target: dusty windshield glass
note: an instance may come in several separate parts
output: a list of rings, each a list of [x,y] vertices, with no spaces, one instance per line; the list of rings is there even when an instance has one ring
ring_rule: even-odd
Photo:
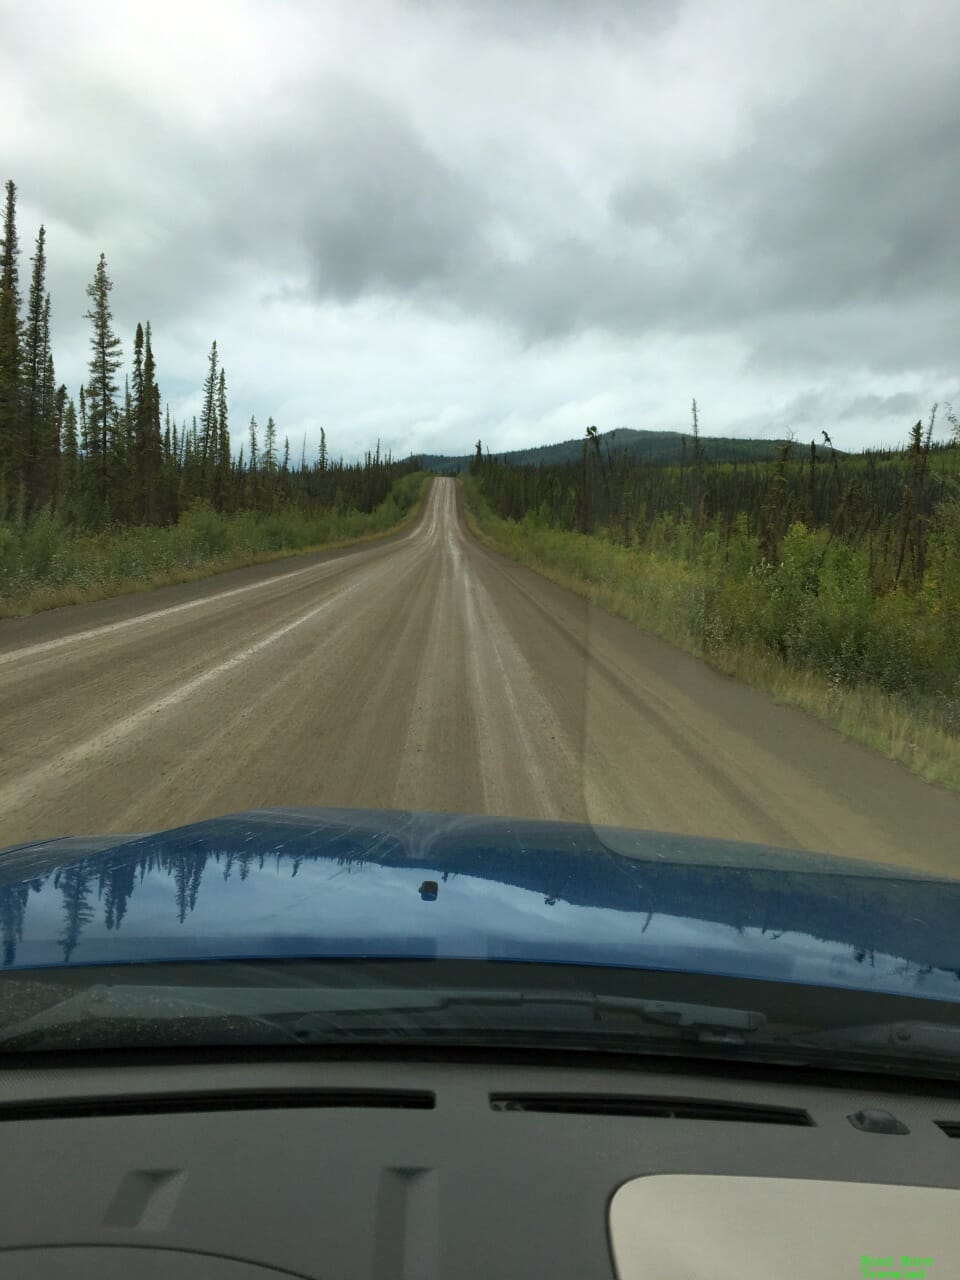
[[[660,967],[713,972],[714,944],[741,954],[740,976],[874,990],[878,973],[898,973],[900,996],[955,1001],[960,949],[950,944],[952,899],[906,877],[960,877],[960,388],[954,211],[960,196],[956,12],[950,4],[780,7],[700,2],[314,5],[0,5],[5,184],[0,262],[0,849],[36,848],[0,856],[3,967],[77,965],[99,930],[113,947],[91,963],[144,961],[172,903],[181,941],[162,959],[180,963],[194,908],[217,912],[253,871],[245,841],[271,866],[271,910],[288,910],[288,816],[261,837],[226,814],[335,809],[388,843],[397,812],[510,820],[478,843],[469,910],[449,918],[442,829],[420,824],[403,847],[415,870],[383,896],[344,847],[321,900],[363,951],[412,905],[429,955],[457,922],[449,956],[503,959],[479,920],[497,895],[527,961],[573,963],[557,921],[573,911],[584,934],[608,935]],[[635,832],[665,833],[665,869],[631,899]],[[165,886],[122,849],[182,828]],[[869,870],[904,873],[904,888],[868,887]],[[331,857],[324,817],[303,857]],[[828,876],[852,876],[842,912]],[[244,916],[247,942],[262,957],[255,915]],[[556,867],[576,841],[593,856]],[[308,955],[322,959],[319,907]]]

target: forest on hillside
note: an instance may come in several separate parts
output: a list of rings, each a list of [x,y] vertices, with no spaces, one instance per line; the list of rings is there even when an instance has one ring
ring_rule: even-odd
[[[616,428],[596,434],[601,448],[638,463],[670,464],[679,463],[689,443],[687,435],[679,431]],[[721,437],[713,436],[700,439],[704,455],[708,462],[751,461],[773,460],[786,440]],[[545,465],[554,466],[579,462],[582,450],[582,439],[571,439],[556,443],[498,452],[498,458],[504,464],[521,467]],[[455,475],[469,473],[472,455],[443,455],[421,454],[421,464],[426,470],[440,474]]]
[[[478,441],[467,484],[479,523],[497,544],[531,563],[595,585],[637,621],[733,667],[732,654],[771,655],[794,671],[812,674],[838,689],[870,687],[922,707],[925,719],[960,738],[960,422],[948,408],[953,443],[937,445],[933,438],[938,409],[934,406],[926,423],[916,422],[903,449],[840,455],[826,432],[806,445],[785,441],[772,461],[709,461],[700,438],[697,405],[693,401],[691,434],[677,465],[642,464],[627,452],[606,448],[593,427],[587,430],[578,459],[559,466],[515,467],[486,454]]]

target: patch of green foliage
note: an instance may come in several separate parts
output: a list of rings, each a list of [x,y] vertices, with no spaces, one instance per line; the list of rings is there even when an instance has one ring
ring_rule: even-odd
[[[589,534],[560,527],[543,507],[528,511],[521,520],[503,519],[487,503],[479,476],[462,479],[474,529],[494,547],[577,590],[650,631],[706,658],[719,667],[801,705],[848,733],[901,759],[925,775],[960,787],[960,494],[938,505],[927,530],[923,575],[919,585],[904,581],[879,592],[869,552],[795,520],[778,540],[776,561],[765,559],[760,533],[748,531],[746,518],[712,520],[700,528],[691,516],[662,513],[625,543],[620,529]]]
[[[403,522],[419,504],[427,474],[415,471],[394,481],[385,499],[368,514],[352,508],[319,510],[289,506],[269,515],[245,510],[229,515],[216,512],[209,503],[197,499],[173,526],[117,526],[96,532],[76,531],[46,510],[21,526],[0,524],[0,615],[10,616],[54,604],[101,598],[128,590],[199,577],[231,567],[387,533]]]

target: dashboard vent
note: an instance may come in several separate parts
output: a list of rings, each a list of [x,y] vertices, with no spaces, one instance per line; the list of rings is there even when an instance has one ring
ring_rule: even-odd
[[[491,1108],[498,1111],[685,1119],[727,1121],[812,1127],[815,1123],[806,1110],[800,1109],[697,1098],[593,1094],[514,1093],[489,1095]]]
[[[950,1138],[960,1138],[960,1121],[935,1121],[934,1123]]]
[[[0,1122],[59,1118],[87,1118],[113,1116],[308,1108],[373,1108],[429,1110],[435,1108],[435,1094],[423,1091],[346,1089],[250,1089],[252,1090],[200,1091],[154,1094],[135,1094],[8,1102],[0,1103]]]

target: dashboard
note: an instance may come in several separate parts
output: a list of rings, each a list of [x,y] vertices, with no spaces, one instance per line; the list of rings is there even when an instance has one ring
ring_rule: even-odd
[[[435,1277],[565,1280],[800,1275],[864,1277],[883,1273],[937,1280],[960,1275],[960,1100],[954,1087],[881,1079],[683,1064],[503,1058],[438,1053],[432,1058],[364,1055],[273,1056],[55,1060],[4,1067],[0,1073],[0,1280],[69,1275],[80,1280],[126,1276],[263,1280],[275,1274],[339,1280],[428,1280]]]

